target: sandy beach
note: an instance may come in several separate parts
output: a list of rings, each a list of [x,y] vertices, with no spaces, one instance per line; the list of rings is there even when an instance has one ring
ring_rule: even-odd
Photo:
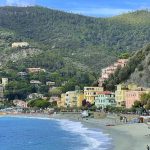
[[[99,130],[106,134],[109,134],[109,136],[112,140],[113,150],[147,150],[146,146],[149,145],[150,145],[150,136],[146,136],[149,134],[150,134],[150,130],[146,124],[142,123],[130,124],[126,124],[111,126],[107,126],[105,125],[111,122],[111,121],[107,119],[95,119],[91,118],[85,119],[87,118],[81,119],[80,115],[74,115],[66,114],[64,115],[60,114],[50,115],[52,116],[41,114],[19,114],[19,116],[38,117],[42,117],[60,119],[68,119],[72,121],[76,121],[80,122],[84,125],[89,128],[93,128],[101,129]]]
[[[150,130],[147,125],[143,123],[127,124],[118,125],[112,126],[106,126],[109,120],[107,119],[91,119],[93,118],[87,119],[80,119],[79,116],[75,115],[57,115],[53,117],[55,118],[62,119],[69,119],[73,121],[79,121],[83,123],[86,126],[90,128],[99,128],[103,133],[108,134],[109,134],[110,138],[112,138],[112,142],[114,149],[115,150],[147,150],[146,146],[149,145],[150,145],[150,136],[146,136],[149,134],[150,134]]]

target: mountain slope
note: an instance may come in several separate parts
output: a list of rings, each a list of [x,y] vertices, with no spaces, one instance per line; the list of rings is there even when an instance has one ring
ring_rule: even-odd
[[[107,90],[115,90],[115,85],[122,83],[135,83],[139,86],[146,87],[150,87],[150,44],[140,50],[135,53],[129,60],[129,61],[125,67],[121,69],[119,67],[118,70],[112,75],[111,75],[109,79],[105,81],[104,86]]]
[[[27,7],[23,8],[15,7],[0,7],[0,27],[4,29],[8,29],[15,33],[16,39],[26,40],[38,43],[38,48],[42,48],[44,50],[52,51],[63,57],[68,61],[70,60],[78,64],[78,63],[89,68],[94,71],[98,74],[101,68],[106,66],[110,64],[117,59],[119,54],[125,51],[134,51],[142,47],[150,41],[150,29],[149,27],[150,23],[149,19],[150,13],[149,11],[139,11],[115,17],[109,18],[95,18],[82,16],[49,9],[40,7]]]

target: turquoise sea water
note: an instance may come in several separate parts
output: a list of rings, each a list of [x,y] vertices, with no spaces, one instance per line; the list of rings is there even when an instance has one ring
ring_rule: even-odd
[[[111,143],[110,145],[111,139],[109,139],[107,135],[105,135],[97,129],[89,129],[85,127],[79,122],[74,122],[67,120],[57,120],[45,118],[37,118],[17,117],[0,117],[0,150],[111,150]]]

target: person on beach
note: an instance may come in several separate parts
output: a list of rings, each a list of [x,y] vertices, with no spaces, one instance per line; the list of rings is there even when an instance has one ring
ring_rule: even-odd
[[[147,150],[150,150],[150,148],[148,144],[147,146]]]

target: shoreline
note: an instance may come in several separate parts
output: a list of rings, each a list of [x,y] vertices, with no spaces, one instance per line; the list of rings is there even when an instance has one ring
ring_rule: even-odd
[[[111,137],[111,145],[113,146],[113,150],[128,150],[126,149],[133,150],[147,150],[145,146],[150,145],[150,136],[145,136],[149,134],[150,134],[150,130],[146,124],[141,123],[131,124],[127,124],[112,126],[108,126],[104,125],[104,123],[105,119],[94,119],[90,118],[86,119],[87,118],[81,119],[80,120],[78,115],[66,115],[58,114],[50,116],[51,115],[39,114],[9,114],[7,115],[1,115],[4,116],[10,116],[29,117],[40,118],[59,119],[66,119],[71,121],[80,122],[86,127],[90,129],[96,129],[100,130],[103,134],[107,134],[110,139]]]

